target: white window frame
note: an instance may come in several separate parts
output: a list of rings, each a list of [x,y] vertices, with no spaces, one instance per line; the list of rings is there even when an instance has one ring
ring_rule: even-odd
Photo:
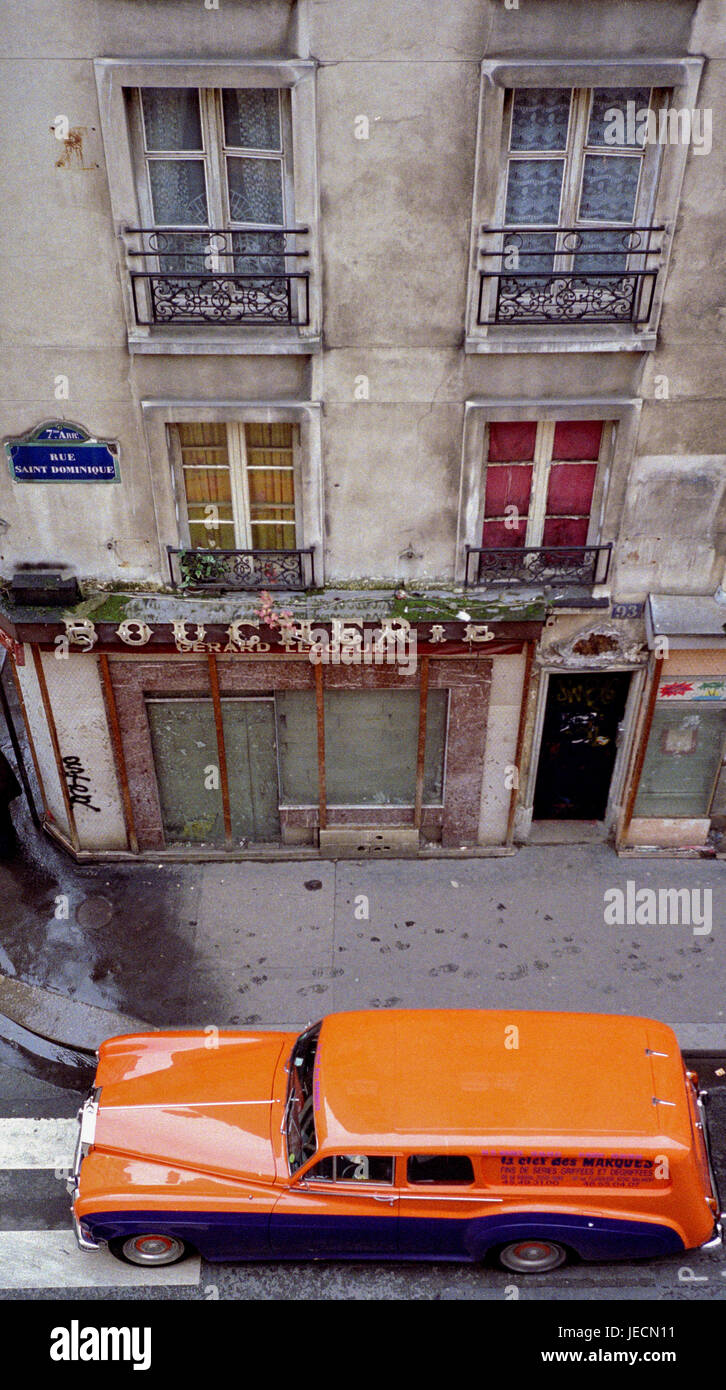
[[[260,59],[244,62],[151,59],[147,60],[103,59],[94,61],[113,218],[119,242],[119,254],[129,350],[134,352],[195,355],[201,353],[310,353],[320,350],[322,313],[319,241],[319,183],[317,161],[315,94],[316,62],[311,59]],[[282,95],[284,147],[285,138],[284,111],[289,99],[288,136],[285,189],[287,226],[308,227],[307,233],[296,238],[296,249],[310,252],[299,266],[309,271],[309,324],[215,326],[206,324],[165,326],[137,324],[126,258],[127,228],[152,225],[139,120],[134,118],[130,94],[146,87],[193,88],[203,94],[201,106],[205,161],[209,179],[209,152],[215,139],[219,158],[224,158],[223,133],[214,123],[214,94],[225,88],[278,88]],[[208,189],[209,218],[225,208],[219,169]]]
[[[313,548],[315,580],[318,587],[324,583],[324,506],[322,476],[322,408],[318,402],[245,400],[230,401],[157,398],[141,400],[142,419],[148,453],[152,492],[155,501],[160,570],[164,583],[169,580],[168,549],[189,549],[189,534],[186,525],[186,498],[183,479],[168,427],[180,424],[221,423],[242,426],[247,423],[291,423],[297,425],[295,457],[296,549]]]
[[[245,421],[223,421],[227,434],[227,449],[231,486],[234,533],[234,547],[210,545],[210,549],[225,548],[254,549],[251,528],[246,431],[246,424],[267,423],[252,419]],[[179,439],[175,426],[188,422],[176,421],[168,426],[169,452],[174,475],[174,488],[178,503],[179,531],[186,545],[191,547],[187,501]],[[299,435],[299,426],[292,421],[292,460],[295,512],[295,546],[286,548],[301,549],[300,538],[303,528],[302,509],[300,499],[302,488],[302,477]]]
[[[487,464],[487,436],[489,422],[535,422],[553,427],[559,421],[601,420],[612,428],[603,430],[600,453],[591,506],[587,545],[602,545],[618,538],[625,499],[627,477],[635,446],[642,402],[639,398],[599,397],[595,398],[522,399],[474,398],[467,401],[465,407],[455,575],[457,582],[463,582],[466,574],[467,547],[481,548]],[[550,436],[548,428],[539,430],[537,444],[542,443],[539,474],[534,473],[528,520],[527,537],[536,535],[536,528],[544,519],[549,471],[544,453]],[[612,563],[607,588],[596,586],[598,594],[608,593],[613,584],[614,567]]]
[[[506,204],[510,164],[526,161],[562,160],[564,164],[562,185],[557,222],[560,227],[582,226],[583,231],[597,231],[601,225],[626,227],[647,224],[654,204],[663,148],[657,145],[629,146],[589,145],[587,139],[589,129],[593,88],[567,88],[571,93],[570,113],[564,149],[514,150],[510,148],[515,89],[507,90],[502,127],[502,169],[497,206],[497,224],[528,232],[537,230],[537,224],[506,224]],[[612,218],[605,224],[593,220],[581,221],[578,214],[586,159],[588,155],[613,159],[639,159],[640,166],[633,216],[630,222],[617,222]],[[648,105],[656,114],[668,98],[665,89],[650,87]],[[568,268],[573,255],[560,252],[555,256],[555,269]]]
[[[569,351],[654,350],[667,273],[670,248],[688,152],[687,145],[657,146],[646,153],[647,168],[639,189],[636,218],[647,208],[646,220],[653,225],[663,225],[662,250],[648,325],[626,324],[477,324],[481,269],[494,267],[481,259],[482,227],[503,226],[509,139],[510,90],[525,87],[548,89],[565,86],[578,92],[595,87],[648,87],[653,91],[667,90],[669,104],[694,108],[704,59],[686,58],[595,60],[486,60],[482,63],[476,163],[473,197],[465,351],[473,353],[551,351],[565,348]],[[574,144],[579,156],[568,163],[572,183],[565,194],[570,209],[576,206],[577,168],[584,164],[585,147]],[[577,97],[570,120],[580,124],[572,140],[586,139],[586,114],[589,104],[584,96]],[[599,146],[596,153],[609,152]]]
[[[155,226],[149,171],[151,163],[160,160],[196,160],[204,165],[208,226],[241,231],[251,224],[235,220],[231,213],[225,162],[228,155],[234,158],[270,159],[281,164],[281,186],[283,210],[283,223],[256,224],[274,230],[279,226],[287,227],[294,204],[294,182],[290,159],[292,143],[292,127],[288,94],[284,88],[275,87],[278,100],[280,143],[279,149],[256,149],[226,145],[222,104],[222,89],[197,89],[202,144],[199,150],[151,151],[147,149],[142,100],[143,87],[128,92],[129,113],[139,204],[144,216],[144,225]],[[203,235],[205,226],[190,225],[190,232]],[[214,258],[215,252],[210,244],[210,257]]]

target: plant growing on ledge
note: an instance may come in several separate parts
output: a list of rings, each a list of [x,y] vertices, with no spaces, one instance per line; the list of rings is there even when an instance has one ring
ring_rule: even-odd
[[[287,635],[292,626],[293,615],[291,610],[287,609],[276,612],[273,605],[274,601],[271,594],[267,591],[261,591],[259,598],[260,605],[259,614],[259,622],[273,629],[280,627],[282,637]]]
[[[181,576],[180,587],[185,588],[197,585],[224,581],[226,566],[224,557],[203,551],[188,551],[180,556],[180,570]]]

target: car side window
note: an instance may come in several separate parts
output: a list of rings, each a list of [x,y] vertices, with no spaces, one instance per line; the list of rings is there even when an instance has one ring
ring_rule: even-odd
[[[344,1182],[367,1182],[393,1184],[394,1159],[388,1156],[372,1156],[356,1154],[343,1154],[322,1159],[307,1173],[306,1178],[311,1181]]]
[[[410,1155],[407,1160],[407,1180],[409,1184],[471,1184],[475,1181],[472,1160],[466,1156],[450,1154],[442,1155],[427,1155]]]

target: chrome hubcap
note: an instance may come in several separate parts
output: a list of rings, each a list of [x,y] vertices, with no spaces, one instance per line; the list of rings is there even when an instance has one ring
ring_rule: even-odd
[[[525,1272],[547,1271],[556,1268],[565,1261],[565,1251],[558,1244],[532,1239],[534,1240],[521,1241],[508,1246],[501,1252],[501,1262],[508,1268],[514,1271]]]
[[[159,1265],[171,1263],[183,1253],[184,1247],[181,1241],[158,1233],[132,1237],[124,1243],[123,1250],[125,1257],[133,1263],[140,1265]]]

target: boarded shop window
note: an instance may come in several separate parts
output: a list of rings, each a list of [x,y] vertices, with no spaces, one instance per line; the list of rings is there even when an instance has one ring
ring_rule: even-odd
[[[228,776],[232,839],[261,842],[277,840],[280,832],[278,806],[278,783],[275,751],[274,706],[272,699],[239,699],[225,698],[221,701]]]
[[[488,430],[482,546],[516,548],[548,545],[581,547],[594,542],[591,533],[591,514],[599,461],[608,455],[613,428],[602,421],[563,421],[491,422]]]
[[[196,549],[296,549],[297,541],[295,469],[296,465],[297,427],[290,423],[201,423],[178,424],[172,428],[173,445],[182,479],[189,544]]]
[[[378,805],[413,805],[415,798],[416,764],[418,737],[419,691],[381,690],[365,691],[327,690],[325,694],[325,728],[327,795],[329,805],[373,806]],[[424,796],[425,804],[440,803],[442,799],[447,700],[445,690],[431,690],[428,695]]]
[[[146,703],[166,843],[192,843],[223,844],[225,839],[223,797],[212,699],[149,698]],[[239,842],[267,842],[279,839],[278,795],[272,698],[222,699],[222,717],[227,766],[232,840]]]
[[[715,785],[721,763],[726,727],[726,707],[706,707],[695,702],[679,702],[677,707],[658,702],[656,706],[634,812],[639,817],[704,817],[708,815]]]
[[[277,734],[281,801],[288,805],[317,805],[319,796],[318,781],[316,703],[314,691],[277,691],[275,697],[277,721]]]
[[[325,740],[327,803],[332,806],[414,805],[415,797],[419,709],[419,691],[379,690],[365,691],[325,690]],[[284,803],[315,805],[318,799],[316,710],[314,693],[306,691],[276,693],[281,796]],[[427,722],[424,773],[424,804],[440,804],[443,799],[444,761],[447,709],[447,696],[444,690],[429,690],[427,705]]]

